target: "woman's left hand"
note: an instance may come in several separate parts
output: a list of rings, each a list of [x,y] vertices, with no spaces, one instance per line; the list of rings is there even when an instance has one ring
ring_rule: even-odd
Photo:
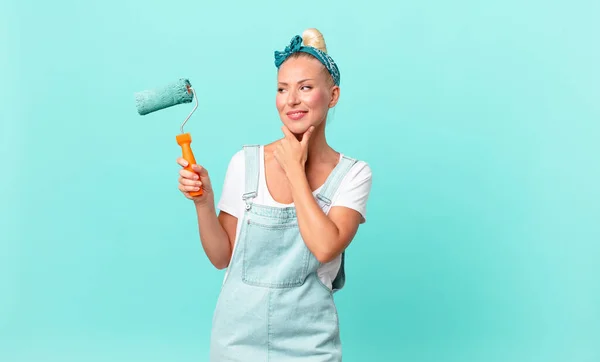
[[[285,125],[282,128],[285,137],[280,140],[274,151],[274,156],[287,175],[298,170],[298,169],[303,170],[307,159],[308,151],[308,145],[310,137],[315,127],[311,126],[303,135],[300,142]]]

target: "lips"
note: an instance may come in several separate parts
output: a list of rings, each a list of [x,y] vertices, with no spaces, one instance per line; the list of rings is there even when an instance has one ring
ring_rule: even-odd
[[[308,112],[307,111],[295,110],[293,111],[287,112],[287,115],[290,119],[295,120],[299,120],[305,116]]]

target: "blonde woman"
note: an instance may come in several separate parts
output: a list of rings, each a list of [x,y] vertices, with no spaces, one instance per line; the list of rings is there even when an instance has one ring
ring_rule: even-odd
[[[179,189],[196,204],[201,243],[210,261],[219,269],[227,269],[213,319],[210,361],[266,361],[341,361],[342,355],[338,319],[333,293],[344,286],[344,251],[352,241],[360,224],[365,222],[366,206],[371,188],[371,170],[366,162],[357,160],[335,150],[327,143],[325,129],[328,111],[337,104],[340,94],[340,75],[337,65],[328,54],[322,34],[315,29],[308,29],[301,36],[295,36],[284,50],[275,52],[275,64],[278,70],[276,104],[282,124],[282,138],[270,144],[245,146],[233,156],[229,164],[222,193],[217,206],[220,211],[217,215],[208,171],[197,164],[193,166],[195,173],[181,169]],[[204,189],[203,196],[191,197],[188,192]],[[186,167],[186,161],[178,158],[179,165]]]

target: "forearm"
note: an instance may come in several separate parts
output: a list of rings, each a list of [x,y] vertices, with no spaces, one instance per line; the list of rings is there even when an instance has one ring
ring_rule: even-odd
[[[209,259],[214,266],[219,269],[223,269],[229,264],[231,253],[231,246],[228,235],[219,221],[213,201],[201,205],[195,204],[196,208],[199,231],[201,243],[206,254]]]
[[[340,236],[339,230],[334,222],[330,220],[320,207],[314,197],[303,169],[299,169],[291,171],[288,177],[296,210],[299,227],[302,238],[309,249],[320,262],[328,262],[336,256],[338,251],[336,246]]]

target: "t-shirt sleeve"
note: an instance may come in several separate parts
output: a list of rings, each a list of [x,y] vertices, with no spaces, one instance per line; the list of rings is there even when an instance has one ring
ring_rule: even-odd
[[[240,218],[240,203],[242,199],[244,183],[245,182],[244,177],[245,172],[244,167],[244,155],[242,150],[241,150],[234,154],[229,163],[224,180],[221,196],[217,205],[218,209],[230,214],[235,217]]]
[[[367,163],[363,161],[359,161],[348,173],[342,182],[332,203],[331,207],[342,206],[354,209],[362,215],[361,223],[366,222],[367,202],[370,194],[372,183],[372,173],[371,169]]]

